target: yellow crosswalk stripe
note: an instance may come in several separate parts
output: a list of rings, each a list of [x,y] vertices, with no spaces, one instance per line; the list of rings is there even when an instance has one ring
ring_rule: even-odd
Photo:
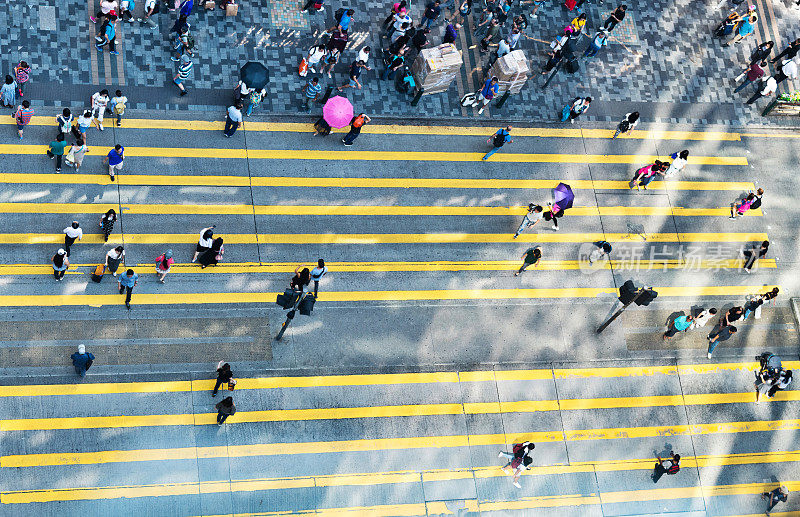
[[[490,206],[416,206],[346,205],[260,205],[238,204],[127,204],[61,203],[7,203],[0,203],[0,213],[22,213],[103,214],[110,209],[121,210],[124,214],[179,215],[209,214],[242,215],[357,216],[522,216],[528,212],[527,206],[494,207]],[[730,215],[731,207],[705,208],[690,208],[663,206],[645,207],[610,206],[595,207],[591,206],[577,206],[570,209],[564,216],[673,216],[682,217],[713,216],[718,217]],[[746,212],[745,216],[764,216],[760,208]]]
[[[44,503],[48,502],[190,495],[236,492],[247,492],[319,487],[380,485],[429,482],[463,479],[484,479],[508,476],[498,467],[485,467],[474,469],[439,470],[362,473],[279,478],[243,479],[229,481],[188,482],[123,486],[94,487],[7,491],[0,493],[0,503],[11,504]],[[661,489],[655,496],[646,494],[649,490],[601,492],[597,503],[592,499],[590,504],[696,497],[749,494],[752,489],[764,491],[765,483],[744,484]],[[573,465],[557,465],[533,468],[523,475],[532,476],[594,472],[652,469],[654,463],[652,459],[640,460],[621,460],[613,463],[585,463]],[[703,463],[701,458],[682,457],[682,468],[694,468]],[[797,461],[797,451],[791,451],[785,459],[775,454],[769,463]],[[751,455],[747,464],[766,464],[763,456]],[[544,499],[551,500],[570,499],[575,496],[553,495]],[[499,506],[501,502],[480,502],[496,509],[511,509]],[[507,502],[516,505],[522,501],[531,502],[536,498],[524,498]],[[800,482],[788,481],[780,484],[789,487],[800,486]],[[719,456],[722,465],[727,457]]]
[[[650,377],[658,375],[674,376],[703,375],[732,371],[756,371],[760,365],[755,362],[686,364],[667,366],[576,368],[436,372],[284,377],[237,378],[237,391],[266,389],[323,387],[399,385],[406,384],[433,384],[444,383],[566,379],[634,377]],[[6,386],[0,392],[0,397],[60,396],[135,393],[200,392],[212,390],[215,380],[207,380],[111,383],[23,385]],[[800,361],[783,361],[783,366],[788,369],[800,369]],[[780,392],[778,400],[789,400],[782,397],[790,397],[792,392]]]
[[[357,244],[361,245],[378,244],[436,244],[461,243],[582,243],[604,240],[611,242],[701,242],[707,243],[732,242],[736,243],[768,240],[767,234],[759,232],[689,233],[649,233],[645,234],[623,233],[523,233],[516,239],[509,233],[444,233],[398,234],[391,233],[347,234],[322,233],[316,234],[224,234],[225,244]],[[197,240],[197,233],[182,234],[169,233],[157,234],[145,234],[125,233],[124,244],[194,244]],[[63,244],[64,234],[3,233],[0,236],[0,244]],[[78,244],[100,244],[104,243],[102,234],[86,234]],[[112,233],[107,244],[123,244],[122,235]]]
[[[536,269],[552,271],[589,269],[596,270],[621,270],[634,269],[638,270],[703,269],[740,269],[744,264],[744,259],[729,259],[689,261],[682,259],[668,260],[615,260],[598,262],[590,266],[584,261],[570,260],[541,260]],[[462,271],[517,271],[521,261],[443,261],[421,262],[325,262],[332,272],[393,272]],[[245,274],[268,273],[293,273],[298,263],[222,263],[213,268],[200,269],[196,264],[173,264],[170,274]],[[18,264],[0,265],[0,275],[52,275],[52,267],[48,265]],[[94,271],[96,264],[78,263],[70,265],[66,275],[83,275]],[[759,259],[758,268],[777,269],[776,259]],[[152,273],[152,264],[128,265],[139,273]]]
[[[125,157],[199,158],[206,159],[244,159],[354,161],[404,161],[449,162],[479,162],[484,153],[476,152],[408,151],[368,151],[364,150],[352,151],[327,151],[307,149],[268,149],[161,147],[137,147],[129,146],[125,148]],[[645,164],[664,157],[647,154],[625,155],[517,153],[494,154],[490,161],[509,163],[568,163],[591,164]],[[688,163],[695,165],[714,165],[743,166],[748,165],[747,158],[742,156],[727,157],[719,156],[691,156]],[[48,147],[43,145],[0,144],[0,154],[17,155],[43,155]],[[98,147],[94,147],[86,154],[102,156],[107,152]]]
[[[240,411],[230,421],[236,423],[361,419],[447,415],[459,415],[529,413],[552,411],[568,411],[634,407],[657,407],[755,403],[755,396],[753,392],[737,393],[694,394],[633,397],[541,400],[475,403],[452,403],[299,409],[281,409],[257,411]],[[0,420],[0,431],[19,431],[65,429],[120,428],[164,426],[209,425],[215,422],[213,413],[196,413],[196,414],[128,416],[76,417],[33,419],[10,419]],[[784,391],[776,394],[773,400],[777,402],[800,401],[800,392]]]
[[[616,287],[597,288],[466,289],[401,291],[328,291],[319,297],[321,302],[347,302],[472,300],[550,299],[565,298],[592,298],[602,295],[617,295]],[[221,293],[137,293],[133,295],[131,305],[164,304],[184,305],[189,304],[211,304],[274,303],[278,293],[260,292],[225,292]],[[105,305],[119,305],[123,299],[117,294],[98,295],[62,294],[58,295],[0,295],[0,307],[65,306],[83,305],[97,307]],[[766,291],[779,286],[686,286],[654,287],[661,297],[739,296]]]
[[[363,126],[362,133],[368,134],[416,135],[473,136],[485,137],[494,132],[497,128],[474,126],[423,125],[376,124]],[[793,137],[789,134],[741,134],[734,132],[705,131],[637,130],[619,137],[625,139],[682,140],[739,141],[741,136],[760,137]],[[136,129],[155,129],[209,131],[223,131],[225,121],[126,118],[121,130]],[[574,138],[611,138],[614,134],[614,129],[547,128],[516,127],[512,130],[515,137]],[[295,123],[261,122],[245,121],[240,130],[251,132],[285,132],[314,133],[311,123]],[[33,126],[52,126],[52,122],[47,118],[35,117],[29,123]],[[0,125],[9,125],[14,124],[13,120],[0,119]],[[333,129],[332,133],[346,133],[350,128]]]
[[[534,179],[480,179],[458,178],[396,178],[304,177],[261,176],[257,177],[208,175],[148,175],[130,174],[124,170],[115,180],[120,185],[222,186],[237,187],[297,187],[332,188],[398,188],[451,189],[553,189],[562,180]],[[106,174],[0,173],[0,183],[65,184],[113,184]],[[752,182],[692,181],[669,180],[650,183],[648,190],[748,191],[756,188]],[[628,180],[571,180],[565,180],[575,190],[630,190]]]

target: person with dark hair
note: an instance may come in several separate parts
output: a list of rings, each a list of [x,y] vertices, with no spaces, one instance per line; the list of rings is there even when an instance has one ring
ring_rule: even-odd
[[[55,141],[51,141],[47,153],[50,158],[55,160],[56,172],[61,172],[62,163],[66,145],[65,136],[63,133],[59,133],[57,136]]]
[[[324,117],[320,117],[315,123],[314,126],[315,132],[314,130],[313,137],[318,135],[324,137],[330,134],[332,129],[330,125],[324,119]]]
[[[639,112],[634,111],[626,114],[625,117],[619,124],[612,139],[616,139],[619,135],[631,132],[639,122]]]
[[[771,53],[774,47],[774,41],[768,41],[763,43],[762,43],[755,48],[751,54],[750,59],[750,65],[759,62],[764,61],[764,64],[761,66],[766,66],[766,60]]]
[[[214,388],[212,392],[212,397],[216,396],[221,385],[229,383],[232,378],[233,374],[229,363],[224,363],[220,362],[223,364],[218,365],[217,372],[217,377],[216,382]]]
[[[625,4],[622,4],[613,11],[606,20],[604,24],[604,29],[609,32],[610,32],[624,19],[627,7]]]
[[[118,281],[119,291],[120,294],[126,294],[125,303],[127,309],[131,310],[130,302],[131,300],[132,290],[137,284],[138,276],[133,269],[128,269],[125,274],[120,276]]]
[[[539,205],[529,204],[527,212],[513,237],[515,240],[526,228],[531,228],[541,221],[543,217],[543,207]]]
[[[10,75],[6,75],[4,83],[0,89],[0,106],[8,108],[13,108],[16,101],[16,84],[13,77]]]
[[[780,288],[776,287],[770,291],[762,295],[764,301],[768,301],[773,299],[776,298],[779,293],[779,289]]]
[[[665,341],[674,337],[677,333],[685,331],[690,328],[693,318],[691,315],[682,314],[673,320],[664,333],[663,332],[662,339]]]
[[[109,152],[104,160],[108,166],[108,175],[113,182],[115,179],[116,172],[122,170],[124,159],[124,147],[119,144],[116,144],[113,149]]]
[[[242,122],[242,115],[241,110],[243,107],[243,103],[239,101],[233,105],[228,107],[226,117],[225,127],[223,132],[224,136],[229,138],[232,137]]]
[[[708,337],[708,343],[707,357],[710,359],[714,351],[718,344],[729,339],[734,334],[737,332],[737,328],[731,325],[727,325],[711,332]]]
[[[22,60],[14,68],[14,76],[17,89],[18,93],[20,97],[24,97],[24,90],[26,85],[29,81],[31,72],[31,68],[26,61]]]
[[[110,101],[108,89],[104,89],[94,93],[91,98],[92,114],[93,119],[97,124],[98,130],[103,131],[103,121],[107,106]]]
[[[290,287],[292,290],[305,292],[310,284],[311,278],[310,270],[302,264],[295,269],[295,275],[290,281]]]
[[[760,404],[762,394],[768,393],[771,388],[779,380],[780,371],[770,368],[762,368],[757,374],[757,379],[754,383],[755,391],[755,400],[756,404]]]
[[[21,104],[17,109],[14,116],[18,132],[19,138],[23,140],[23,131],[25,126],[29,124],[32,117],[35,111],[30,107],[30,102],[27,100],[23,100]]]
[[[797,55],[800,50],[800,38],[798,38],[792,42],[779,54],[775,58],[771,59],[771,63],[777,63],[781,58],[792,59]]]
[[[779,391],[785,390],[789,385],[792,381],[792,370],[788,370],[782,369],[779,374],[777,379],[773,384],[768,393],[768,397],[771,398]]]
[[[679,153],[673,153],[670,157],[673,161],[666,170],[664,174],[665,177],[670,177],[675,175],[679,173],[684,169],[688,162],[689,150],[684,150]]]
[[[433,0],[427,4],[423,14],[423,17],[418,27],[423,28],[430,29],[431,25],[434,23],[441,13],[440,0]]]
[[[116,35],[115,30],[115,26],[117,18],[116,16],[111,16],[104,19],[95,39],[95,45],[98,51],[102,51],[104,46],[108,44],[109,50],[109,54],[114,55],[118,55],[118,53],[115,49],[115,39]]]
[[[576,97],[572,104],[570,106],[569,113],[569,117],[570,123],[574,123],[574,120],[578,118],[581,114],[587,110],[592,100],[592,97],[588,96],[584,98]]]
[[[117,219],[117,215],[115,210],[111,208],[102,216],[99,225],[102,230],[104,237],[104,242],[108,241],[109,236],[113,230],[114,225]]]
[[[69,262],[66,251],[63,249],[59,249],[52,259],[52,265],[54,272],[54,276],[57,282],[63,279],[65,272],[69,266]]]
[[[191,262],[195,262],[200,254],[206,251],[211,248],[213,241],[213,231],[216,226],[212,225],[213,226],[202,229],[199,235],[200,235],[196,249]]]
[[[169,249],[157,258],[155,262],[155,267],[159,282],[161,283],[165,283],[165,277],[169,272],[173,263],[174,265],[173,253],[171,249]]]
[[[748,194],[738,202],[733,203],[731,206],[731,214],[730,219],[733,220],[744,215],[748,211],[751,209],[752,205],[756,198],[754,193],[751,192]]]
[[[236,409],[232,397],[228,396],[215,405],[215,408],[218,409],[217,420],[218,426],[225,422],[228,417],[236,413]]]
[[[83,232],[78,221],[73,221],[70,226],[64,229],[63,232],[65,234],[64,245],[64,249],[66,250],[66,254],[69,258],[71,252],[70,249],[71,245],[77,240],[82,240]]]
[[[513,276],[518,276],[530,266],[537,266],[542,256],[541,248],[538,246],[527,249],[520,258],[524,261],[522,265],[519,269]]]
[[[491,143],[493,147],[481,159],[485,161],[499,150],[507,143],[513,143],[513,139],[511,139],[510,131],[514,128],[510,125],[505,128],[498,129],[496,133],[487,139],[487,143]]]
[[[707,323],[713,316],[717,314],[717,308],[712,308],[707,310],[703,309],[698,314],[694,316],[690,329],[694,329],[704,327]]]
[[[520,488],[519,479],[523,470],[529,470],[532,463],[532,458],[528,455],[535,449],[535,445],[531,442],[527,441],[525,442],[513,444],[511,453],[501,451],[497,457],[504,457],[510,460],[502,469],[508,473],[509,466],[513,471],[513,477],[512,481],[515,487]]]
[[[212,242],[211,247],[199,256],[198,261],[201,265],[201,269],[203,269],[210,265],[217,265],[224,254],[223,238],[217,237]]]
[[[69,108],[64,108],[61,115],[56,117],[57,127],[59,134],[65,136],[70,132],[72,128],[72,124],[75,119],[71,112]]]
[[[748,68],[742,75],[744,75],[744,81],[734,89],[734,93],[737,93],[752,83],[754,89],[757,91],[760,79],[765,75],[765,69],[767,66],[767,61],[753,61]]]
[[[342,141],[345,146],[351,146],[360,133],[363,126],[372,120],[364,113],[360,113],[352,118],[350,124],[350,131],[343,137]]]
[[[325,264],[323,259],[320,258],[316,267],[310,271],[310,277],[314,282],[314,296],[316,299],[318,292],[319,283],[322,277],[328,272],[328,268]]]
[[[678,473],[680,469],[680,456],[671,451],[669,459],[663,459],[657,456],[657,461],[652,477],[653,482],[657,483],[664,474],[673,475]]]
[[[124,247],[120,245],[108,251],[105,258],[105,266],[108,270],[112,272],[112,276],[116,277],[118,268],[120,264],[124,259],[125,254]]]
[[[760,246],[753,246],[752,249],[744,251],[745,261],[743,268],[745,272],[750,273],[759,258],[763,258],[767,254],[769,246],[769,241],[764,240]]]
[[[604,257],[608,256],[612,250],[612,247],[610,243],[606,241],[602,241],[595,243],[595,249],[589,254],[588,259],[590,265]]]

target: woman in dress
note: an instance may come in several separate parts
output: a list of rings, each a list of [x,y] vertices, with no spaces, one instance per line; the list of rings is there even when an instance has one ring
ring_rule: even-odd
[[[196,262],[200,254],[210,249],[212,245],[213,241],[213,231],[215,228],[215,224],[210,227],[204,228],[200,233],[200,237],[193,257],[191,262]]]
[[[57,282],[63,279],[65,272],[69,266],[69,261],[66,252],[63,248],[59,249],[52,259],[52,266],[54,270],[54,276]]]
[[[65,161],[67,165],[75,167],[77,173],[81,167],[87,148],[82,138],[78,138],[74,144],[70,148],[65,158]]]
[[[107,211],[101,218],[99,225],[102,230],[104,237],[104,242],[108,241],[109,236],[113,230],[114,224],[117,219],[117,214],[113,208]]]
[[[14,108],[16,104],[16,84],[12,76],[6,75],[5,81],[4,85],[0,89],[0,102],[4,108],[5,107]]]
[[[123,246],[118,246],[110,251],[106,254],[105,263],[106,268],[110,271],[115,278],[117,275],[117,271],[121,262],[124,260],[125,252]]]
[[[216,265],[221,260],[224,253],[223,239],[219,237],[213,240],[210,248],[202,253],[197,260],[201,264],[201,268],[204,268],[210,265]]]

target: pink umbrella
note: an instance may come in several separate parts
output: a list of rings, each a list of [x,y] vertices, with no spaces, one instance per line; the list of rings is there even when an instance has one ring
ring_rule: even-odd
[[[323,108],[323,118],[328,124],[334,128],[342,128],[348,126],[354,115],[353,106],[347,98],[340,96],[334,96],[327,101]]]

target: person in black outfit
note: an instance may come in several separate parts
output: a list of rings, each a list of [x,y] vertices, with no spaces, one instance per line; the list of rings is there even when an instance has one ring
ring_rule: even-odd
[[[213,240],[211,248],[205,251],[199,256],[198,261],[201,265],[201,269],[211,265],[216,265],[220,259],[218,258],[224,253],[223,242],[223,238],[219,237]]]
[[[744,251],[744,255],[746,259],[744,266],[744,270],[748,273],[750,273],[757,260],[764,257],[767,254],[769,246],[769,241],[763,241],[760,246],[754,246],[752,249]]]
[[[295,276],[291,279],[290,284],[290,289],[297,291],[304,291],[307,286],[309,286],[311,280],[310,271],[308,268],[303,268],[301,271],[299,265],[295,270]]]
[[[232,371],[229,363],[224,363],[217,370],[217,379],[214,388],[212,392],[212,397],[216,396],[221,385],[226,384],[232,379]]]
[[[430,32],[430,29],[425,28],[416,31],[412,39],[412,43],[417,52],[418,52],[428,44],[428,39],[427,37]]]
[[[799,38],[789,44],[781,53],[771,60],[772,64],[778,62],[781,58],[792,59],[797,55],[800,50],[800,38]]]
[[[102,217],[100,222],[100,226],[102,229],[104,237],[104,242],[108,241],[109,236],[113,230],[114,224],[117,219],[117,214],[113,208],[107,211]]]

